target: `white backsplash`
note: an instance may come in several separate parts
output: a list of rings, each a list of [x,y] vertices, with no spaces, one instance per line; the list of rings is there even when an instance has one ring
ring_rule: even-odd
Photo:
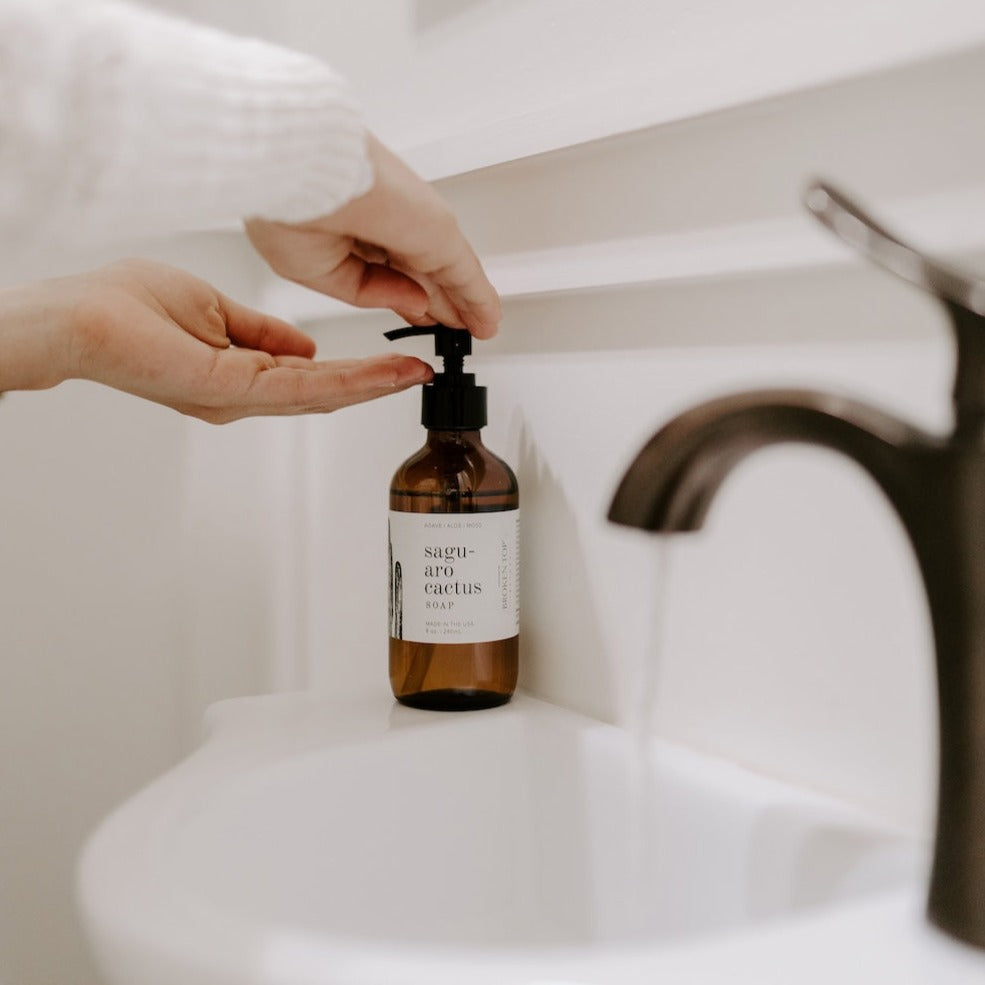
[[[543,697],[609,721],[632,725],[645,661],[658,660],[653,728],[662,734],[839,794],[909,826],[926,827],[930,815],[935,750],[932,652],[922,586],[901,527],[873,483],[852,463],[826,451],[790,446],[760,452],[726,483],[702,533],[663,539],[612,526],[604,519],[615,485],[632,456],[661,422],[694,402],[742,387],[792,384],[834,387],[898,409],[929,427],[946,421],[950,348],[937,341],[822,343],[494,356],[474,358],[474,368],[489,389],[491,423],[484,433],[486,444],[513,464],[520,480],[522,527],[521,686]],[[387,688],[385,524],[389,478],[399,463],[423,441],[416,392],[307,423],[308,520],[307,587],[309,683],[337,693]]]

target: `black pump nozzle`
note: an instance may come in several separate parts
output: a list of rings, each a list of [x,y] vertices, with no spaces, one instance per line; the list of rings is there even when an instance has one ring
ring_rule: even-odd
[[[426,326],[409,326],[384,332],[385,337],[392,341],[403,337],[434,335],[435,354],[443,359],[445,372],[461,372],[464,364],[464,357],[472,354],[472,337],[468,331],[437,324]]]
[[[464,357],[472,354],[472,337],[468,331],[439,324],[425,326],[408,326],[384,332],[384,336],[391,341],[414,336],[433,336],[435,354],[443,359],[443,371],[435,375],[433,382],[422,387],[422,424],[429,429],[450,430],[471,430],[484,427],[487,422],[485,387],[476,386],[474,374],[464,372]]]

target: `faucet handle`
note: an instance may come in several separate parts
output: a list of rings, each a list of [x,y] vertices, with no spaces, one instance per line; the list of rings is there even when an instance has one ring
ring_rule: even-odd
[[[977,440],[985,439],[985,282],[925,256],[882,227],[846,196],[826,183],[816,180],[807,187],[804,197],[804,204],[820,221],[851,246],[891,272],[937,297],[945,306],[954,330],[957,345],[953,396],[957,430],[979,436]]]
[[[985,318],[985,282],[931,259],[905,243],[875,220],[843,193],[822,180],[814,180],[805,190],[803,201],[808,210],[821,222],[852,247],[891,272],[944,301],[955,304]]]

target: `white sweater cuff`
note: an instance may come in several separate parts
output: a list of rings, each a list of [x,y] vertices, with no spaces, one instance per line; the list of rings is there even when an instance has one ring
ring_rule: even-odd
[[[0,78],[13,71],[14,106],[0,107],[0,133],[8,145],[0,155],[0,216],[36,234],[85,241],[111,239],[227,224],[251,214],[293,222],[329,213],[370,188],[372,176],[360,112],[343,79],[318,60],[262,42],[238,38],[122,3],[66,4],[35,1],[0,5],[0,28],[17,15],[15,37],[0,42]]]

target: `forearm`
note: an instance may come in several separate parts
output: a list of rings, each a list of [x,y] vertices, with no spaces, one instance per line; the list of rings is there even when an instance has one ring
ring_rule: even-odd
[[[238,38],[119,2],[65,3],[58,0],[0,0],[0,230],[11,237],[40,243],[69,236],[84,241],[163,233],[231,222],[252,214],[294,222],[330,212],[368,188],[372,180],[359,111],[343,80],[318,60],[260,42]]]

